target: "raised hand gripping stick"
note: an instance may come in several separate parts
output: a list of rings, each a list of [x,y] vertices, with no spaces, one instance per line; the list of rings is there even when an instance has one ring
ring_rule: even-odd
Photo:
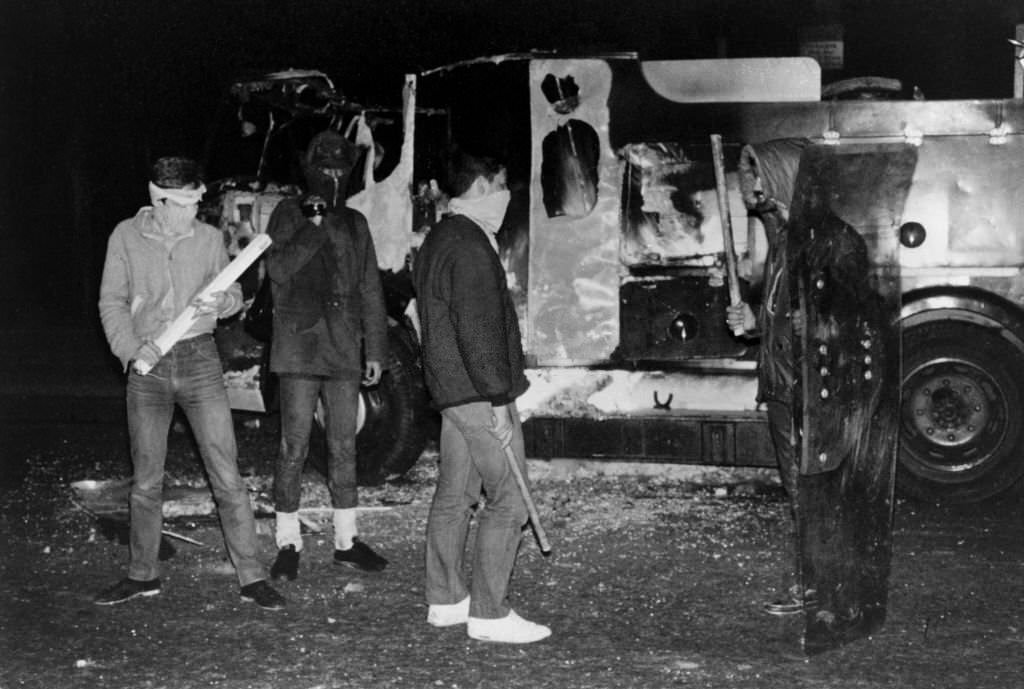
[[[713,133],[711,137],[713,164],[716,182],[716,186],[723,236],[723,244],[726,261],[727,280],[731,305],[735,306],[742,302],[738,277],[737,263],[728,198],[722,141],[721,136]],[[737,336],[741,336],[744,332],[742,328],[736,328],[733,333]]]

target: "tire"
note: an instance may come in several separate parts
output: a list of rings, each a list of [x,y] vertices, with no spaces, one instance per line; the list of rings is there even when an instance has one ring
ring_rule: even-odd
[[[391,323],[389,327],[389,360],[380,382],[374,387],[361,387],[357,417],[357,484],[364,486],[378,485],[402,476],[415,464],[424,450],[431,428],[431,410],[419,358],[418,347],[414,338],[402,325]],[[317,438],[312,438],[308,458],[309,465],[323,476],[327,476],[327,455],[324,436],[320,433]],[[325,413],[322,402],[318,399],[314,419],[317,426],[322,432]]]
[[[428,437],[430,410],[416,340],[401,324],[391,324],[389,328],[389,358],[387,367],[378,386],[361,388],[360,428],[357,437],[357,473],[359,485],[377,485],[405,474],[421,456]]]
[[[1024,430],[1021,415],[1024,398],[1024,355],[995,330],[959,321],[928,322],[903,331],[903,382],[901,390],[901,445],[896,485],[901,495],[925,501],[957,504],[978,502],[1010,488],[1024,473]]]

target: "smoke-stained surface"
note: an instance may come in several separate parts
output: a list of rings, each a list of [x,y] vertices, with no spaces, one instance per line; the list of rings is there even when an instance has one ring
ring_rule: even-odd
[[[533,160],[542,162],[551,151],[542,143],[551,135],[568,127],[585,128],[599,136],[596,194],[592,202],[574,203],[575,213],[551,216],[541,194],[532,194],[530,252],[531,266],[526,335],[530,349],[540,364],[586,364],[608,359],[618,341],[619,207],[618,160],[607,139],[608,123],[607,99],[610,86],[610,74],[607,62],[595,60],[543,60],[530,63],[530,81]],[[580,88],[578,104],[570,114],[559,113],[540,88],[549,74],[558,79],[572,79]],[[559,175],[575,177],[578,184],[592,187],[588,177],[578,176],[579,169],[560,167]],[[536,190],[544,186],[540,174],[545,167],[534,165],[531,186]]]

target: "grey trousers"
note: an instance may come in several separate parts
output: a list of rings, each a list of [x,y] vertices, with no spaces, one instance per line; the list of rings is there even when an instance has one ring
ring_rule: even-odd
[[[490,619],[501,618],[508,614],[507,591],[528,513],[502,446],[492,431],[492,405],[484,402],[475,402],[443,410],[440,446],[440,472],[427,523],[426,548],[426,597],[428,604],[453,604],[471,595],[470,617]],[[482,490],[486,496],[485,505],[477,514],[478,525],[473,555],[471,584],[467,585],[464,567],[466,545],[474,505],[480,500]],[[513,403],[508,406],[514,425],[512,448],[525,478],[525,455],[522,432],[516,407]]]

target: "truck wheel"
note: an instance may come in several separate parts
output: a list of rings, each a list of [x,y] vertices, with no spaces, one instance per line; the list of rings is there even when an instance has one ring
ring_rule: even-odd
[[[993,330],[964,322],[928,322],[903,331],[903,381],[901,393],[901,446],[896,485],[902,495],[931,502],[968,503],[980,501],[1007,489],[1024,474],[1024,431],[1021,416],[1024,393],[1024,354]]]
[[[400,325],[390,325],[389,330],[389,361],[380,383],[375,387],[361,389],[360,428],[357,437],[357,464],[358,480],[361,485],[377,485],[388,479],[402,475],[414,465],[422,453],[426,442],[428,401],[423,375],[419,364],[418,347],[410,334]]]

